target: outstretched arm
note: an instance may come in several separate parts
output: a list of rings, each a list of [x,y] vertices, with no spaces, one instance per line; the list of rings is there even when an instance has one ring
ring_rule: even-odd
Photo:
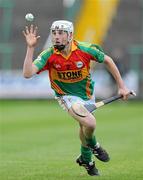
[[[29,78],[31,77],[38,72],[38,68],[33,64],[33,57],[35,46],[37,45],[38,41],[38,39],[41,37],[37,35],[37,27],[35,27],[32,25],[29,27],[26,26],[24,32],[23,30],[23,34],[25,38],[27,45],[27,50],[24,62],[23,69],[23,75],[25,78]]]
[[[113,61],[112,58],[106,55],[105,54],[104,62],[107,67],[107,68],[109,71],[113,76],[116,81],[118,88],[118,93],[122,95],[124,100],[128,99],[128,97],[130,93],[130,92],[126,86],[125,85],[119,71],[117,67]]]

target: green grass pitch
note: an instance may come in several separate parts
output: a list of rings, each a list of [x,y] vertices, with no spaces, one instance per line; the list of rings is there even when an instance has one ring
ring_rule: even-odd
[[[117,102],[103,107],[95,112],[97,123],[96,136],[98,140],[109,153],[111,157],[111,161],[108,163],[103,163],[96,159],[96,164],[101,174],[101,177],[92,177],[88,176],[84,168],[78,166],[75,162],[76,157],[80,154],[80,142],[78,138],[78,123],[74,120],[58,106],[56,101],[46,101],[0,101],[0,180],[86,180],[90,179],[109,180],[136,180],[143,179],[143,112],[142,114],[143,107],[143,103],[130,101],[128,102]]]

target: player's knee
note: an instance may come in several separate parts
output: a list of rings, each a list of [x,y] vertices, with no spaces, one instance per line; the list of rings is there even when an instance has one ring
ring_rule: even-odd
[[[88,129],[91,129],[89,130],[94,131],[96,127],[94,123],[89,123],[88,125]]]
[[[88,119],[88,120],[86,124],[87,124],[87,128],[93,131],[95,130],[96,126],[96,124],[95,119],[92,118]]]

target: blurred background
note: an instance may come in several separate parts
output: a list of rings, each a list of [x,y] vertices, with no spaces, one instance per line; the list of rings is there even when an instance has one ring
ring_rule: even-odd
[[[63,19],[73,21],[75,28],[75,40],[90,42],[101,45],[107,55],[111,56],[117,65],[126,84],[132,90],[136,91],[138,99],[143,99],[143,60],[142,62],[143,54],[143,0],[40,0],[26,0],[22,1],[18,0],[0,0],[0,99],[17,99],[34,98],[38,99],[45,98],[54,98],[53,90],[51,90],[47,73],[44,73],[39,76],[35,76],[31,79],[27,80],[22,77],[22,68],[26,50],[26,44],[23,36],[22,31],[26,25],[30,25],[25,20],[25,16],[27,13],[31,13],[36,17],[33,23],[39,27],[39,34],[41,38],[35,52],[35,58],[42,50],[47,48],[50,46],[49,33],[49,29],[53,20]],[[103,65],[96,65],[92,64],[92,74],[93,78],[96,82],[95,88],[97,97],[102,98],[108,97],[116,92],[116,86],[114,81]]]

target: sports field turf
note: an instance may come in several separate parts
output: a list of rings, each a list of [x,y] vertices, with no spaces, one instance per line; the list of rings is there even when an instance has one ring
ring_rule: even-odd
[[[0,101],[0,180],[86,180],[90,179],[109,180],[136,180],[143,179],[143,112],[143,102],[117,102],[103,107],[97,110],[95,114],[97,118],[97,129],[96,133],[97,139],[110,154],[112,160],[108,163],[103,163],[96,159],[97,166],[100,171],[101,175],[100,177],[94,177],[88,176],[84,168],[79,166],[74,162],[79,153],[80,143],[77,137],[78,135],[78,128],[77,123],[62,110],[55,101],[46,101]]]

